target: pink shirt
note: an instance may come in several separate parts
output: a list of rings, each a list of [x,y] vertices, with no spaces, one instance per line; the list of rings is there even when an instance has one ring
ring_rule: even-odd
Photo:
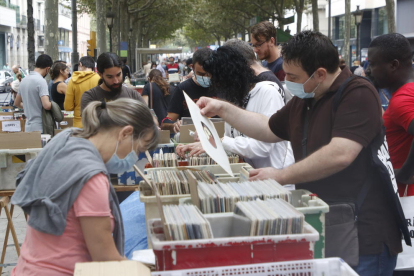
[[[21,249],[21,253],[17,265],[13,270],[11,275],[24,276],[40,275],[47,276],[73,275],[75,263],[80,262],[88,262],[92,261],[84,238],[79,219],[79,217],[111,217],[112,231],[114,228],[114,220],[110,210],[109,199],[109,183],[107,177],[103,174],[98,174],[93,177],[85,184],[67,215],[67,224],[64,233],[60,236],[56,236],[37,231],[28,225],[25,240]]]

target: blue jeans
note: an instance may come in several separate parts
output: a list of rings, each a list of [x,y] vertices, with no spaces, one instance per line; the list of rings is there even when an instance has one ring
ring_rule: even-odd
[[[384,243],[384,248],[382,254],[368,255],[359,255],[359,265],[353,268],[359,275],[364,276],[391,276],[395,268],[397,260],[397,255],[394,256],[390,255],[388,247]]]

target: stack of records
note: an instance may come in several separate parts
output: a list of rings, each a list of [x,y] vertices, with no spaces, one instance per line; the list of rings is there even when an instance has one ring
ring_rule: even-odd
[[[212,165],[218,164],[210,157],[210,156],[205,153],[204,153],[197,156],[193,156],[187,157],[189,166]],[[231,164],[235,163],[239,163],[239,159],[240,159],[238,155],[230,152],[226,152],[228,156],[230,165]]]
[[[234,212],[236,214],[247,218],[251,221],[250,236],[282,235],[295,234],[299,234],[303,233],[303,223],[305,216],[286,201],[277,198],[263,201],[259,200],[244,202],[237,202]]]
[[[264,180],[248,182],[235,182],[211,184],[203,182],[198,182],[198,195],[200,202],[200,210],[205,214],[210,213],[233,212],[236,204],[239,201],[250,201],[258,199],[266,200],[267,199],[280,198],[290,203],[292,202],[292,193],[274,180],[268,180]]]
[[[304,221],[304,214],[296,210],[292,205],[281,199],[271,199],[264,201],[260,200],[245,202],[238,202],[234,211],[235,214],[248,218],[251,222],[250,232],[250,236],[275,235],[298,234],[303,233]]]
[[[163,152],[161,149],[159,153],[154,153],[153,158],[153,166],[154,168],[163,167],[178,167],[178,161],[177,154],[175,153],[163,153]]]
[[[203,215],[196,206],[192,205],[164,205],[163,208],[165,218],[165,222],[169,232],[170,236],[173,241],[184,240],[202,239],[206,239],[213,238],[213,236],[210,223]]]
[[[173,195],[190,194],[190,190],[187,176],[186,172],[192,175],[197,181],[201,181],[209,183],[214,183],[215,179],[214,175],[210,171],[206,171],[174,170],[170,170],[166,169],[164,170],[155,170],[151,171],[151,177],[155,185],[158,190],[160,195]]]

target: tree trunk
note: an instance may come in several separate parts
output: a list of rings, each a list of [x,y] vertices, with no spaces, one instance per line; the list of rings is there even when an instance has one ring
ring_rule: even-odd
[[[388,33],[394,33],[396,32],[395,15],[395,4],[394,0],[386,0],[386,6],[388,21]]]
[[[119,56],[119,49],[120,33],[119,14],[119,1],[113,1],[112,8],[113,12],[115,13],[114,24],[112,31],[112,37],[110,43],[112,43],[112,52],[118,54]]]
[[[97,21],[96,27],[97,33],[96,31],[97,45],[97,52],[98,57],[101,53],[107,52],[106,27],[107,29],[106,16],[106,0],[96,0],[96,23]]]
[[[33,8],[33,0],[27,0],[27,13],[28,21],[27,25],[28,31],[28,65],[29,71],[33,71],[35,67],[35,40],[34,29]]]
[[[351,21],[350,2],[352,0],[345,0],[345,17],[344,36],[344,59],[346,63],[347,66],[350,66],[350,29]]]
[[[297,13],[297,33],[301,32],[302,20],[302,16],[304,8],[304,4],[305,0],[295,0],[295,9]]]
[[[58,31],[58,0],[46,0],[45,3],[45,51],[54,61],[59,59],[58,44],[59,37],[58,36],[59,32]]]
[[[313,23],[313,30],[319,32],[319,21],[318,4],[318,0],[312,0],[312,5]]]

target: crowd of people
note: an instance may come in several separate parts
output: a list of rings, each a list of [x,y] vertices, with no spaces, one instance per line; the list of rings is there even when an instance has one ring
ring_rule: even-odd
[[[15,106],[24,107],[26,118],[26,131],[42,131],[42,109],[52,109],[51,99],[63,110],[74,110],[74,128],[57,135],[18,176],[19,185],[11,203],[21,206],[29,216],[27,233],[18,263],[12,274],[72,275],[75,262],[115,260],[123,259],[123,230],[118,198],[110,183],[110,175],[124,172],[137,162],[139,152],[155,148],[158,140],[158,128],[169,130],[173,134],[180,131],[182,117],[191,117],[184,96],[184,92],[199,106],[203,115],[225,120],[225,134],[222,140],[224,149],[237,154],[255,168],[250,173],[250,180],[274,179],[282,185],[295,184],[296,188],[312,191],[331,206],[326,216],[325,257],[341,257],[361,275],[392,275],[404,241],[410,245],[410,238],[398,196],[392,187],[397,179],[399,196],[414,195],[412,168],[414,164],[414,81],[411,45],[401,34],[388,34],[377,37],[370,44],[367,61],[349,68],[338,57],[338,51],[329,38],[316,31],[302,31],[279,48],[276,39],[276,28],[269,22],[260,22],[251,28],[251,44],[234,38],[215,50],[201,48],[182,66],[172,58],[168,64],[148,62],[144,69],[148,81],[141,95],[123,84],[126,73],[124,64],[115,53],[102,53],[96,63],[88,57],[81,57],[78,70],[70,77],[67,65],[60,61],[55,62],[46,54],[38,56],[35,70],[15,84]],[[176,146],[177,155],[196,155],[204,152],[200,142]],[[175,87],[166,81],[167,75],[184,72],[187,77]],[[52,78],[50,89],[43,78],[50,73]],[[50,177],[36,177],[45,170]],[[387,94],[387,106],[379,99]]]

